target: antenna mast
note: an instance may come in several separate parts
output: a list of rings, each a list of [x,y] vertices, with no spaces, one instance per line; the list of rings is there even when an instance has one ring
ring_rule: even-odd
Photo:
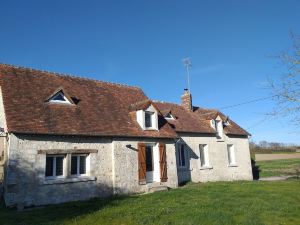
[[[185,58],[182,60],[185,67],[186,67],[187,77],[187,86],[189,93],[190,91],[190,77],[189,70],[192,66],[192,64],[189,58],[187,58],[189,57]]]

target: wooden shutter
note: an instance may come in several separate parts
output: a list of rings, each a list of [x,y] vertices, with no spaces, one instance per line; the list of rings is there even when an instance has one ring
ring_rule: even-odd
[[[160,168],[161,182],[166,182],[168,178],[167,175],[167,170],[166,153],[166,145],[162,143],[159,143],[160,162]]]
[[[138,167],[139,183],[141,184],[145,184],[146,182],[146,145],[143,143],[138,143]]]

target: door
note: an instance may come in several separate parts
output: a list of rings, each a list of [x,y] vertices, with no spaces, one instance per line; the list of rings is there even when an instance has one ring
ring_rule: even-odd
[[[154,169],[153,156],[153,146],[147,145],[146,148],[146,182],[149,183],[153,182],[153,173]]]

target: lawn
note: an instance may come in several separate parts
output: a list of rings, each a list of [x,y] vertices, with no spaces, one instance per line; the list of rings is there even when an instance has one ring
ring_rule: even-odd
[[[260,177],[280,176],[287,175],[297,175],[297,168],[300,169],[300,158],[295,158],[297,159],[286,159],[278,160],[264,161],[260,161],[256,162],[256,165],[259,166],[260,173],[259,174]]]
[[[0,209],[0,223],[12,225],[17,224],[89,224],[197,224],[296,224],[300,224],[300,197],[299,193],[300,187],[300,181],[263,182],[262,181],[244,182],[223,182],[200,184],[189,184],[181,188],[175,189],[168,192],[159,192],[151,194],[128,197],[122,197],[110,199],[105,201],[96,199],[91,201],[70,203],[38,209],[32,209],[21,212],[11,209],[7,209],[2,205]]]

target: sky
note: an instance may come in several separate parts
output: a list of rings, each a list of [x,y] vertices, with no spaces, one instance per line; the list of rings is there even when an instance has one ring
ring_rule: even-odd
[[[287,118],[271,117],[266,115],[276,107],[272,99],[268,99],[230,108],[224,107],[270,96],[272,92],[266,87],[269,79],[279,80],[284,70],[275,56],[291,47],[290,31],[300,35],[300,1],[296,0],[223,0],[194,0],[177,1],[149,0],[115,0],[105,1],[53,0],[49,1],[33,0],[20,1],[10,0],[0,0],[0,62],[15,65],[82,76],[94,79],[131,85],[141,87],[149,98],[169,102],[180,103],[180,97],[187,86],[187,80],[182,58],[189,57],[193,65],[190,71],[191,90],[194,105],[203,107],[220,109],[232,119],[252,134],[252,140],[257,142],[262,140],[300,144],[300,130]]]

